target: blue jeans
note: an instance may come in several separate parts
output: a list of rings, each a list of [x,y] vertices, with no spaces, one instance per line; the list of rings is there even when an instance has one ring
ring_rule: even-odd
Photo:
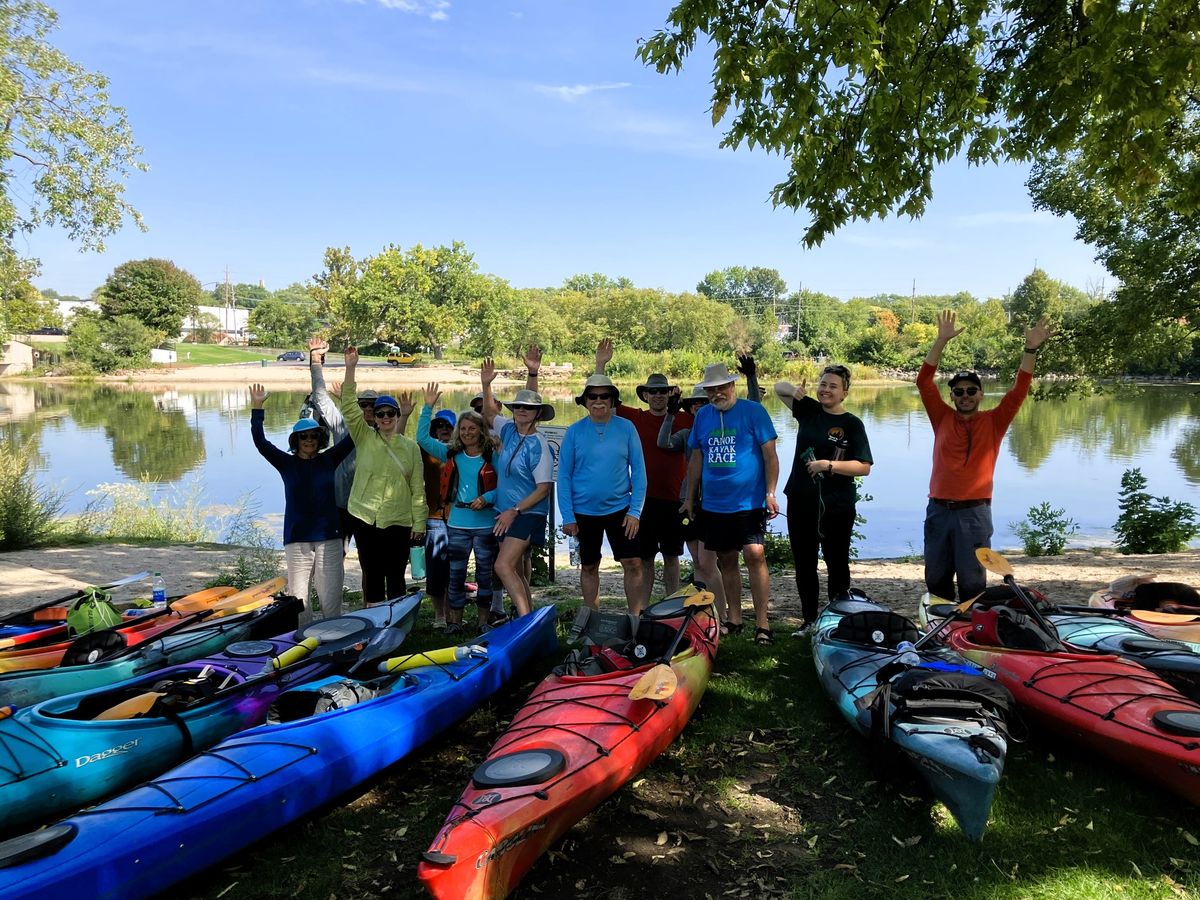
[[[465,582],[469,557],[474,551],[476,581],[478,588],[476,603],[481,609],[488,609],[491,604],[494,560],[498,549],[498,544],[491,527],[473,529],[452,527],[448,528],[449,538],[449,575],[448,598],[450,609],[461,610],[466,606]]]

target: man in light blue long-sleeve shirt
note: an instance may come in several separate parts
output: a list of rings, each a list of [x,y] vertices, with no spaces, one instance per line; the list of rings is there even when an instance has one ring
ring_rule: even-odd
[[[565,535],[579,537],[582,597],[586,606],[599,609],[599,570],[602,540],[606,535],[613,553],[623,568],[625,593],[631,613],[641,612],[642,563],[636,539],[647,486],[643,452],[637,430],[629,421],[613,415],[620,392],[605,375],[592,375],[575,401],[586,409],[589,415],[568,428],[559,453],[558,498]]]

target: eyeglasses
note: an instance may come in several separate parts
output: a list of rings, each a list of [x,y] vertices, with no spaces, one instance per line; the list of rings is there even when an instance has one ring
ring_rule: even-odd
[[[375,418],[392,418],[397,417],[398,411],[391,408],[384,408],[375,410]]]
[[[968,396],[974,396],[979,392],[979,388],[973,386],[964,388],[960,387],[956,387],[951,389],[953,395],[957,397]]]
[[[603,401],[609,401],[613,400],[613,395],[610,393],[600,393],[588,392],[584,394],[585,400],[592,401],[598,400]]]
[[[644,394],[649,395],[666,395],[670,393],[670,388],[644,388]]]

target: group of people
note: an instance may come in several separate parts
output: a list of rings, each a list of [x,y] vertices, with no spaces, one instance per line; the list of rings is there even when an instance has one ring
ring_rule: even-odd
[[[489,358],[481,366],[481,389],[466,411],[435,410],[442,394],[435,382],[426,386],[414,441],[404,435],[416,399],[356,390],[357,349],[347,347],[339,403],[334,403],[320,373],[327,345],[316,337],[309,343],[313,414],[293,425],[286,453],[263,436],[263,386],[251,385],[252,431],[257,448],[283,477],[286,498],[284,544],[290,593],[305,599],[314,585],[325,617],[341,613],[344,547],[351,538],[357,543],[366,604],[403,595],[409,545],[423,545],[436,625],[459,634],[468,597],[467,562],[474,555],[478,627],[485,629],[504,615],[498,580],[519,616],[531,611],[529,550],[545,542],[555,458],[537,424],[554,418],[554,408],[537,393],[541,351],[532,346],[525,355],[527,386],[502,404],[491,392],[497,369]],[[650,601],[658,556],[663,558],[663,592],[678,590],[684,544],[694,563],[694,580],[713,592],[723,634],[742,633],[742,560],[754,609],[754,642],[770,645],[769,576],[764,548],[767,522],[781,513],[776,494],[780,470],[775,427],[763,404],[753,357],[739,355],[737,368],[711,363],[687,396],[663,374],[652,374],[634,390],[645,408],[627,404],[605,370],[614,353],[611,339],[597,346],[594,370],[575,399],[587,414],[565,430],[557,463],[557,497],[564,533],[578,543],[583,603],[598,609],[603,541],[620,565],[628,608],[636,615]],[[975,371],[960,371],[948,378],[949,405],[942,399],[934,380],[944,347],[962,332],[952,311],[938,315],[937,335],[916,380],[934,435],[933,463],[925,522],[925,574],[928,591],[949,600],[976,596],[987,582],[974,550],[990,543],[992,480],[1000,443],[1029,390],[1037,353],[1051,332],[1044,319],[1028,329],[1016,382],[994,409],[982,411],[983,381]],[[870,474],[874,459],[864,423],[845,409],[852,373],[844,365],[827,365],[809,397],[806,383],[777,382],[773,389],[797,422],[795,457],[786,486],[788,531],[803,619],[796,636],[806,635],[816,620],[819,603],[818,557],[825,559],[830,600],[850,588],[849,557],[856,512],[856,479]],[[741,377],[746,376],[746,397],[737,397]]]

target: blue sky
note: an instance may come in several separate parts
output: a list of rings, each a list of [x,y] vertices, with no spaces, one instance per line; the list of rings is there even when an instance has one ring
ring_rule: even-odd
[[[849,225],[815,251],[802,248],[803,216],[769,205],[769,189],[787,171],[784,161],[762,153],[722,150],[708,114],[710,66],[704,51],[680,75],[660,76],[635,60],[636,41],[661,26],[671,5],[663,0],[315,0],[52,0],[62,22],[52,41],[75,61],[109,76],[111,99],[125,108],[151,171],[130,178],[128,197],[146,218],[148,234],[129,226],[109,240],[105,254],[80,253],[58,232],[40,230],[18,247],[44,263],[38,286],[85,296],[121,261],[152,256],[170,258],[208,284],[225,278],[279,288],[317,273],[326,246],[350,246],[359,258],[391,245],[466,243],[481,267],[519,287],[556,285],[579,271],[628,276],[641,286],[690,291],[708,270],[734,265],[777,267],[789,285],[847,297],[887,293],[970,291],[978,297],[1000,296],[1014,288],[1035,265],[1082,289],[1105,282],[1090,248],[1073,240],[1073,223],[1033,211],[1023,186],[1026,169],[1012,165],[974,169],[953,161],[935,178],[935,198],[923,220],[894,219]]]

